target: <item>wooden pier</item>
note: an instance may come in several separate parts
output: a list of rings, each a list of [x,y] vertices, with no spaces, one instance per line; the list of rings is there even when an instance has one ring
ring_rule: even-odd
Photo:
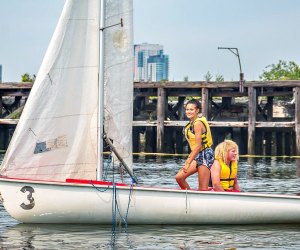
[[[15,111],[18,110],[20,114],[26,101],[32,87],[32,83],[8,82],[10,83],[0,83],[0,150],[4,152],[7,148],[10,140],[12,136],[16,125],[18,121],[14,115],[14,114],[19,113]]]
[[[239,144],[241,154],[258,155],[300,155],[300,81],[243,81],[244,90],[240,93],[240,82],[200,82],[134,82],[134,95],[133,146],[134,152],[188,153],[188,148],[182,132],[183,127],[188,122],[185,117],[184,106],[187,100],[193,97],[200,100],[202,107],[201,113],[207,118],[212,129],[215,145],[226,138],[231,138]],[[18,120],[12,115],[14,111],[22,108],[32,87],[32,83],[1,83],[0,88],[0,149],[5,150],[7,146]]]
[[[140,142],[139,137],[144,133],[145,144],[142,148],[147,152],[151,151],[171,153],[181,153],[187,151],[187,146],[182,134],[182,128],[187,122],[184,116],[184,104],[187,98],[199,98],[202,106],[202,113],[208,120],[211,127],[215,145],[227,138],[234,139],[238,143],[241,154],[258,155],[300,155],[300,81],[259,81],[243,82],[243,92],[239,91],[240,82],[202,82],[141,82],[135,83],[135,97],[133,129],[134,143]],[[278,108],[278,102],[282,110],[278,117],[274,116],[274,108]],[[141,145],[134,144],[134,151],[141,151]]]

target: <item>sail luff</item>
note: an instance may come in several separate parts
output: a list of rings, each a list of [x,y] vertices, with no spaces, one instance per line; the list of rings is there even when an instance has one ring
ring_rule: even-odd
[[[97,146],[98,144],[97,153],[97,174],[96,176],[97,180],[102,180],[103,168],[104,159],[103,158],[103,147],[104,149],[103,141],[104,125],[104,71],[104,32],[103,27],[105,27],[105,7],[104,0],[100,0],[100,4],[99,27],[99,80],[98,87],[99,85],[98,97],[99,95],[98,102],[98,115],[97,138]]]
[[[128,166],[132,169],[132,122],[133,116],[132,112],[133,108],[133,55],[133,22],[132,18],[133,14],[133,5],[132,0],[117,0],[115,1],[106,1],[105,12],[105,26],[110,27],[106,29],[104,34],[105,38],[105,77],[104,81],[105,85],[105,130],[107,137],[111,139],[115,148]]]

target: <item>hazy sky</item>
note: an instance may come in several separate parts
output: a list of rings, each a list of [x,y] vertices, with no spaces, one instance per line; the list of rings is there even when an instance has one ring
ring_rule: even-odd
[[[214,76],[219,73],[224,76],[225,80],[239,80],[239,66],[237,57],[228,50],[218,50],[218,46],[229,47],[235,47],[239,49],[242,68],[246,80],[258,80],[265,67],[280,60],[293,61],[300,65],[300,0],[133,0],[134,6],[134,43],[141,43],[145,42],[164,45],[164,53],[170,56],[170,80],[182,80],[186,75],[191,80],[203,80],[205,74],[209,71]],[[62,9],[65,0],[0,0],[0,63],[3,67],[3,82],[19,81],[23,73],[36,74],[43,58]]]

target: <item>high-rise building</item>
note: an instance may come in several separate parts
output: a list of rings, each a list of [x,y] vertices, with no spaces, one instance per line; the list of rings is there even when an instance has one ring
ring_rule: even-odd
[[[144,44],[135,45],[134,48],[135,59],[134,66],[134,81],[155,81],[168,80],[169,72],[169,59],[168,55],[163,55],[163,46],[158,44],[154,44],[142,43]]]
[[[0,63],[0,83],[2,83],[2,65]]]

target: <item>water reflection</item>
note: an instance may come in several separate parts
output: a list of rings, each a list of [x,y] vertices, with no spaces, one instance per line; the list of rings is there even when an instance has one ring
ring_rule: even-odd
[[[296,172],[298,177],[300,177],[300,158],[297,158],[295,161],[297,167],[297,171]]]
[[[300,226],[295,225],[255,226],[137,226],[131,225],[126,233],[124,230],[119,229],[113,243],[111,236],[111,226],[63,225],[29,225],[19,224],[6,229],[1,238],[4,247],[8,249],[12,248],[33,249],[137,249],[238,249],[244,248],[277,249],[297,249],[300,245],[300,240],[298,236],[300,231]]]

